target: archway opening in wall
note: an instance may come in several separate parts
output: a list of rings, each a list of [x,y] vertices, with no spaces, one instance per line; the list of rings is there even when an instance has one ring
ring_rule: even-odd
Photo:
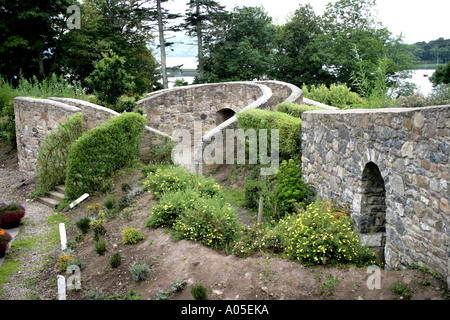
[[[216,116],[216,126],[224,122],[229,119],[235,115],[235,113],[232,109],[226,108],[217,111]]]
[[[376,254],[378,262],[384,263],[385,261],[384,254],[386,226],[386,195],[383,177],[377,165],[372,162],[368,162],[363,170],[361,188],[362,192],[361,203],[361,209],[359,225],[359,229],[362,244],[368,244],[369,248]]]

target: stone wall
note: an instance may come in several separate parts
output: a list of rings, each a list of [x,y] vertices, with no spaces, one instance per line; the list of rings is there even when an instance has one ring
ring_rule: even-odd
[[[138,108],[144,109],[144,115],[148,120],[147,124],[152,127],[167,134],[171,135],[174,129],[186,129],[193,132],[194,122],[201,122],[204,134],[205,133],[217,126],[217,111],[227,109],[237,112],[241,110],[260,98],[263,94],[262,85],[250,82],[229,82],[227,83],[218,83],[193,85],[158,91],[149,95],[148,97],[138,102]]]
[[[60,98],[40,99],[21,97],[16,97],[14,101],[18,161],[19,163],[19,170],[26,175],[29,176],[36,174],[36,166],[39,147],[44,139],[59,125],[66,121],[68,117],[79,112],[83,113],[85,125],[87,129],[91,129],[104,123],[113,117],[119,115],[117,112],[91,103],[75,99]],[[170,137],[162,132],[146,126],[144,132],[141,147],[140,157],[145,161],[149,159],[149,150],[152,144],[161,143],[165,143],[165,139]]]
[[[14,105],[16,132],[17,149],[19,170],[26,175],[33,175],[36,171],[36,165],[39,147],[43,140],[59,125],[63,123],[72,115],[80,111],[80,109],[60,102],[47,100],[21,97],[14,98]]]
[[[322,198],[334,198],[342,204],[349,204],[352,216],[361,235],[361,240],[376,248],[382,248],[387,269],[403,269],[413,264],[425,266],[437,272],[450,282],[450,251],[449,162],[450,105],[424,108],[322,111],[310,111],[302,114],[302,168],[304,180],[311,185]]]

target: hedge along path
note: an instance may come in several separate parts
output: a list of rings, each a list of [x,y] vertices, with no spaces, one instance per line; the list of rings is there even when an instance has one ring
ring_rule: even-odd
[[[242,111],[236,114],[239,127],[245,131],[249,129],[253,129],[257,131],[263,129],[267,129],[267,144],[270,151],[271,139],[271,130],[278,129],[279,131],[279,151],[281,156],[287,158],[291,158],[295,160],[301,160],[301,118],[294,117],[286,113],[268,110],[254,109]]]
[[[77,113],[68,118],[68,120],[62,124],[54,131],[49,134],[44,140],[41,147],[39,149],[36,168],[37,168],[37,194],[41,196],[45,195],[49,192],[56,186],[65,182],[66,175],[67,159],[70,150],[73,144],[86,130],[83,119],[83,113]]]
[[[140,150],[141,139],[146,122],[146,118],[136,113],[124,113],[119,116],[111,118],[109,121],[99,126],[88,131],[75,142],[70,150],[68,157],[67,164],[66,182],[65,195],[68,200],[73,200],[85,193],[90,193],[97,190],[106,190],[110,182],[110,178],[114,172],[130,162],[137,156]]]

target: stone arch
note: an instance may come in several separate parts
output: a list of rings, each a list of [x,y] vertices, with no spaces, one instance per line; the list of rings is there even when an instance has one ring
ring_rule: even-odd
[[[225,108],[218,110],[216,113],[216,126],[217,126],[222,123],[229,119],[235,115],[235,111],[229,108]]]
[[[359,217],[359,221],[358,230],[361,236],[361,242],[364,244],[368,244],[369,248],[376,254],[379,261],[384,263],[384,254],[386,227],[386,191],[384,183],[384,180],[378,167],[374,162],[367,162],[362,173],[361,184],[361,209]]]

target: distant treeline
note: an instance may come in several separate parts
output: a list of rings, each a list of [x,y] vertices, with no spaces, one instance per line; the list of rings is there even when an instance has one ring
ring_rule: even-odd
[[[409,50],[413,55],[419,59],[422,64],[445,64],[450,61],[450,39],[445,39],[441,37],[441,38],[427,42],[418,42],[410,46]]]

